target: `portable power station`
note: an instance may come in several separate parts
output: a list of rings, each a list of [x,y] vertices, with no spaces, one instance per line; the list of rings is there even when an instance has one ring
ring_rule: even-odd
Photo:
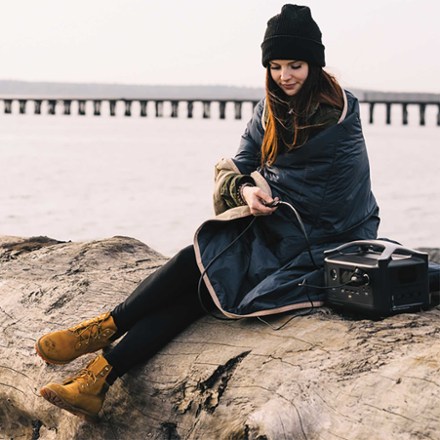
[[[324,257],[325,280],[328,291],[328,304],[353,311],[362,312],[372,315],[384,316],[403,312],[420,310],[429,306],[428,265],[428,254],[406,248],[394,243],[382,240],[361,240],[344,244],[334,249],[325,251]]]

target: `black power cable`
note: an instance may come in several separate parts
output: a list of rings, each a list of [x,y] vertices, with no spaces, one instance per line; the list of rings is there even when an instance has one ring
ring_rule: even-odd
[[[294,213],[299,225],[307,245],[307,250],[311,261],[313,265],[316,269],[321,269],[321,267],[319,267],[315,261],[312,253],[311,246],[306,230],[300,215],[294,206],[290,203],[279,200],[275,200],[270,206],[275,206],[284,205],[290,208],[293,212]]]

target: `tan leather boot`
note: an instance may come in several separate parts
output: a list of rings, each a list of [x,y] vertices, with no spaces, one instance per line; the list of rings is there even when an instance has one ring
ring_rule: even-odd
[[[42,388],[40,391],[41,396],[51,403],[78,416],[93,420],[97,419],[98,414],[102,407],[106,393],[109,387],[105,381],[112,368],[103,356],[99,355],[87,365],[85,369],[81,370],[79,374],[71,378],[69,378],[61,384],[51,383]]]
[[[116,333],[117,329],[113,319],[109,311],[95,318],[84,321],[77,325],[66,330],[58,331],[50,333],[39,338],[36,344],[36,351],[47,363],[54,364],[65,364],[70,362],[78,357],[88,353],[94,352],[110,344],[110,338]]]

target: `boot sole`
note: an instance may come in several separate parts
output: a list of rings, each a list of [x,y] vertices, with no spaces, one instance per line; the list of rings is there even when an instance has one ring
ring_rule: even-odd
[[[36,342],[35,347],[36,352],[46,363],[56,365],[64,365],[69,363],[75,359],[64,361],[54,360],[49,358],[45,355],[44,354],[40,347],[39,341]]]
[[[62,409],[67,411],[76,416],[86,420],[86,421],[95,423],[99,421],[98,415],[88,412],[80,408],[78,408],[70,404],[63,399],[54,391],[48,388],[44,387],[40,391],[41,396],[46,400],[52,404]]]

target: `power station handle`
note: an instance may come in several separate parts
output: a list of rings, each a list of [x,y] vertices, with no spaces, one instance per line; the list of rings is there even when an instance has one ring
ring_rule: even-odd
[[[332,256],[338,254],[344,254],[344,252],[354,247],[360,248],[365,250],[372,249],[381,250],[381,260],[389,260],[396,251],[397,251],[401,254],[412,256],[412,255],[416,255],[426,260],[427,260],[427,254],[425,253],[406,248],[396,243],[391,242],[383,240],[360,240],[356,241],[350,242],[341,245],[335,249],[323,251],[325,256]]]

